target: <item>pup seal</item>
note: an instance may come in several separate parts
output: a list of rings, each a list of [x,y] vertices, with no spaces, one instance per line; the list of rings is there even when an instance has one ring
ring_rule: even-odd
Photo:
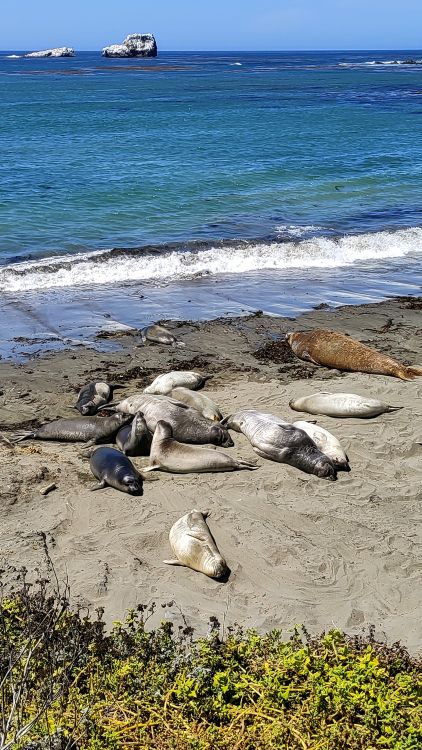
[[[140,331],[142,341],[144,344],[147,340],[154,343],[158,343],[166,345],[170,345],[173,347],[185,347],[184,343],[178,341],[174,335],[169,330],[162,326],[155,324],[142,328]]]
[[[248,438],[257,454],[266,459],[288,464],[310,474],[333,481],[337,480],[337,471],[332,461],[323,453],[319,450],[311,438],[303,431],[285,422],[277,417],[253,410],[242,410],[222,420],[228,427],[242,433]]]
[[[127,456],[148,456],[151,448],[152,436],[148,429],[142,412],[138,412],[135,416],[131,424],[123,426],[116,435],[116,443],[119,449]]]
[[[59,419],[43,425],[39,428],[32,431],[20,432],[15,433],[11,438],[14,443],[20,442],[26,439],[50,440],[72,442],[85,442],[89,445],[93,445],[102,441],[113,438],[121,427],[131,421],[131,416],[123,413],[118,413],[104,418],[96,416],[73,418],[75,419]]]
[[[349,418],[347,417],[364,418],[368,418],[375,417],[381,414],[397,411],[403,407],[398,407],[390,406],[378,400],[365,397],[350,393],[342,393],[321,392],[300,398],[292,399],[289,403],[290,408],[296,411],[301,411],[317,415],[321,414],[332,417]]]
[[[387,356],[340,332],[320,329],[308,332],[287,333],[286,339],[294,353],[300,358],[320,365],[345,371],[360,372],[392,376],[405,380],[412,380],[422,375],[422,367],[404,365],[392,358]]]
[[[303,421],[294,421],[293,426],[307,433],[321,451],[331,459],[338,470],[350,472],[349,460],[340,443],[336,437],[331,433],[313,422]]]
[[[98,484],[91,488],[93,490],[101,489],[110,486],[123,492],[131,494],[142,494],[142,478],[129,459],[119,451],[113,448],[107,447],[100,447],[93,452],[90,459],[90,467],[95,477],[99,480]]]
[[[172,372],[160,375],[154,380],[152,384],[144,389],[144,393],[159,395],[167,395],[175,388],[180,386],[194,390],[201,388],[212,375],[202,375],[198,373],[190,371],[172,371]]]
[[[182,387],[177,387],[171,391],[171,396],[175,399],[199,411],[205,418],[219,422],[223,417],[217,405],[207,396],[205,394]]]
[[[144,471],[158,470],[173,473],[193,473],[220,472],[242,470],[256,470],[257,466],[246,461],[236,459],[224,453],[219,452],[213,449],[184,444],[177,441],[172,437],[172,428],[166,421],[158,421],[152,441],[150,457],[151,461],[150,465],[144,468]]]
[[[114,388],[120,386],[113,384],[108,384],[104,382],[89,382],[83,386],[79,392],[77,401],[75,407],[83,416],[92,415],[96,413],[100,407],[109,402],[112,396]]]
[[[210,577],[218,579],[229,573],[227,564],[217,548],[215,541],[205,521],[209,514],[195,509],[182,516],[172,527],[169,534],[169,540],[176,559],[162,561],[166,564],[184,566],[203,573]]]

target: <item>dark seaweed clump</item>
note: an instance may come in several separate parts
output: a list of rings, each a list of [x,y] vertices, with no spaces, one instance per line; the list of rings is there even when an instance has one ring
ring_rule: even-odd
[[[280,340],[270,341],[254,351],[253,356],[258,359],[273,362],[279,364],[283,364],[297,362],[297,359],[287,341],[282,339]]]

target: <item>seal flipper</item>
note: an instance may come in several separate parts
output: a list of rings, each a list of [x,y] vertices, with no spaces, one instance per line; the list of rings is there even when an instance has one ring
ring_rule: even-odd
[[[158,470],[160,469],[160,465],[158,464],[152,464],[152,465],[144,467],[142,467],[142,471],[144,472],[155,471],[153,470]]]
[[[180,561],[176,559],[171,559],[173,560],[163,560],[163,563],[168,565],[179,566],[185,567]]]
[[[108,486],[107,485],[106,481],[104,479],[99,482],[99,483],[95,485],[90,488],[90,491],[95,491],[101,489],[103,489]]]
[[[25,432],[20,432],[14,433],[11,437],[11,443],[15,444],[24,440],[32,438],[32,439],[36,439],[36,433],[33,431],[29,431]]]

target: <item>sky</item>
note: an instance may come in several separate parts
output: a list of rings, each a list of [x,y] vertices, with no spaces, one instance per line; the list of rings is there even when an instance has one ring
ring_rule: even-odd
[[[422,0],[303,0],[189,0],[154,0],[148,3],[140,0],[19,0],[0,0],[0,50],[31,50],[59,46],[70,46],[80,50],[97,50],[108,44],[121,42],[128,33],[152,32],[156,37],[159,50],[296,50],[351,49],[422,49]]]

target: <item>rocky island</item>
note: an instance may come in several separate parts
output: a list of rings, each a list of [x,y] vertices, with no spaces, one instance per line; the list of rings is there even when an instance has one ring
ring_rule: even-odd
[[[61,48],[56,48],[33,52],[25,54],[24,57],[31,58],[58,57],[74,57],[75,53],[74,49],[69,47],[59,47]]]
[[[157,45],[153,34],[147,33],[143,34],[129,34],[121,44],[114,44],[103,48],[102,55],[106,57],[157,57]]]

